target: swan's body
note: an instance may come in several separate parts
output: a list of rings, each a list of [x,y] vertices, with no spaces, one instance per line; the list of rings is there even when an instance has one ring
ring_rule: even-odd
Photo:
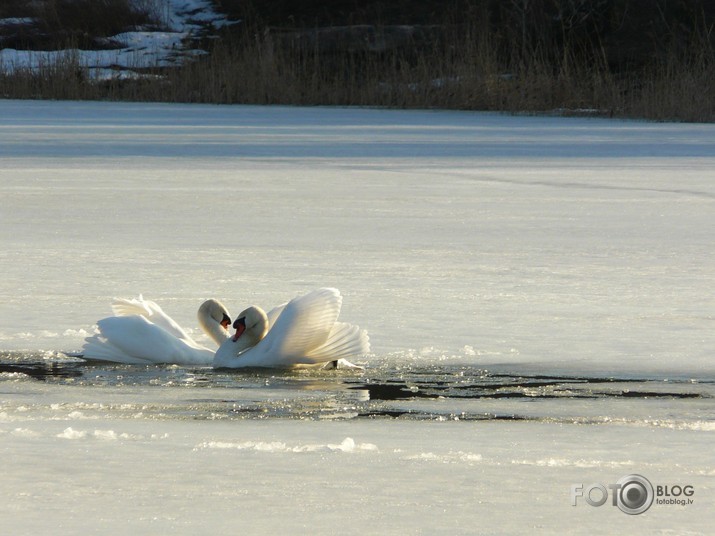
[[[114,316],[97,321],[98,333],[86,339],[83,349],[83,358],[130,364],[170,364],[204,366],[211,366],[215,352],[197,343],[172,319],[154,302],[140,298],[131,300],[117,299],[112,305]],[[225,328],[230,322],[226,308],[217,300],[208,300],[202,304],[197,313],[200,326],[219,346],[229,335]]]
[[[234,327],[238,326],[236,336],[226,339],[220,346],[215,355],[213,364],[215,368],[273,367],[293,367],[299,365],[314,365],[346,360],[370,352],[369,340],[366,332],[355,325],[337,322],[342,303],[342,297],[336,289],[322,288],[295,299],[266,313],[258,307],[253,306],[240,313]]]

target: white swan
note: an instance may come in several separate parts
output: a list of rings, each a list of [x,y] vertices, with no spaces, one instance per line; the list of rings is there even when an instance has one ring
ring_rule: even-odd
[[[145,300],[141,296],[137,299],[116,299],[112,305],[114,316],[102,319],[97,322],[99,332],[91,337],[86,338],[82,353],[84,358],[129,364],[171,364],[201,366],[211,366],[215,352],[197,343],[153,301]],[[226,308],[216,300],[207,300],[200,306],[197,314],[200,326],[219,346],[230,336],[227,329],[231,321]]]
[[[342,297],[337,289],[321,288],[273,309],[267,315],[260,307],[252,306],[240,313],[233,325],[237,333],[222,343],[216,353],[212,364],[216,368],[271,367],[293,367],[299,365],[313,365],[338,361],[349,366],[347,360],[369,352],[370,348],[367,332],[354,325],[337,322],[342,303]]]

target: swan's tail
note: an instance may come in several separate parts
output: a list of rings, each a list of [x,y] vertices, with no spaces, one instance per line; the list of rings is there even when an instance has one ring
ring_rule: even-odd
[[[362,329],[358,326],[346,323],[335,323],[325,343],[311,352],[307,357],[315,363],[353,359],[370,352],[370,347],[369,338],[366,330]]]

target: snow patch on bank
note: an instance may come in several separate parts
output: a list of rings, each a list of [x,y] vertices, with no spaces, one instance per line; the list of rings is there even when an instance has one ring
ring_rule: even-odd
[[[109,37],[109,41],[123,43],[121,48],[110,50],[54,50],[48,51],[5,49],[0,50],[0,72],[10,73],[26,71],[38,72],[66,63],[77,64],[94,81],[135,78],[146,76],[136,70],[154,67],[176,66],[192,58],[206,54],[195,42],[198,37],[234,23],[215,11],[211,0],[159,0],[157,10],[164,28],[157,31],[138,30],[125,32]],[[0,19],[0,25],[9,24],[8,19]],[[11,19],[12,24],[18,24],[18,19]]]

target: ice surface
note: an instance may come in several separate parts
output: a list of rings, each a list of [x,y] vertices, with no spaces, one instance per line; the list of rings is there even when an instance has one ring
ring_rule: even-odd
[[[550,423],[485,422],[477,425],[452,421],[420,423],[374,420],[356,422],[284,421],[191,421],[103,420],[90,422],[48,421],[23,425],[22,432],[0,431],[0,441],[8,463],[3,471],[0,527],[6,534],[73,533],[113,534],[129,530],[143,535],[169,531],[186,534],[238,531],[249,534],[280,532],[290,534],[405,534],[505,534],[562,532],[592,535],[605,524],[634,534],[708,533],[713,521],[711,503],[714,466],[702,456],[712,450],[712,433],[678,430],[641,429],[618,425],[566,426]],[[630,473],[644,473],[655,483],[688,483],[696,488],[695,503],[687,507],[654,506],[642,516],[627,516],[609,504],[599,508],[570,505],[569,490],[573,483],[609,482]]]
[[[0,533],[11,534],[137,533],[255,533],[354,534],[595,533],[607,525],[633,533],[708,533],[713,523],[713,324],[715,181],[715,127],[577,118],[517,117],[481,113],[355,109],[0,101],[0,446],[7,461],[0,484]],[[194,313],[204,298],[217,297],[235,313],[253,302],[267,309],[320,285],[339,287],[344,297],[341,318],[368,329],[374,354],[363,359],[367,371],[233,374],[176,367],[138,369],[79,364],[58,352],[77,350],[116,296],[151,298],[203,344]],[[644,514],[631,517],[610,506],[570,505],[571,484],[611,483],[630,473],[641,473],[656,483],[694,485],[693,506],[654,506]]]
[[[416,360],[457,359],[486,364],[552,363],[570,370],[711,377],[715,373],[712,289],[715,285],[712,233],[715,202],[715,127],[581,119],[518,117],[471,113],[87,103],[7,102],[0,103],[3,216],[0,344],[7,349],[78,350],[96,319],[108,315],[111,298],[143,295],[157,302],[185,328],[196,331],[195,310],[204,297],[218,297],[235,312],[251,302],[269,308],[311,288],[334,285],[345,295],[342,318],[368,328],[377,358]]]

